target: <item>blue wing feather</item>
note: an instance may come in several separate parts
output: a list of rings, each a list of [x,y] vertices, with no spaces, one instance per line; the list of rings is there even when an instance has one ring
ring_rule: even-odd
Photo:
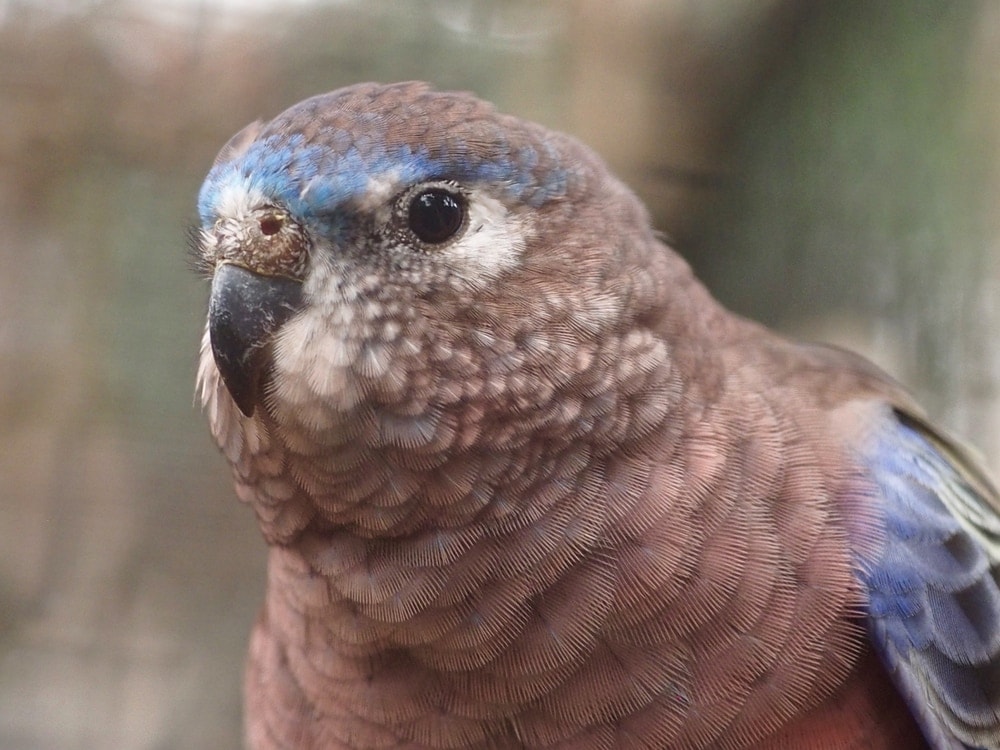
[[[1000,516],[996,491],[963,450],[915,419],[896,413],[878,432],[864,454],[867,466],[879,489],[878,503],[885,541],[875,559],[861,559],[859,576],[869,596],[868,623],[873,643],[932,746],[941,750],[1000,750]]]

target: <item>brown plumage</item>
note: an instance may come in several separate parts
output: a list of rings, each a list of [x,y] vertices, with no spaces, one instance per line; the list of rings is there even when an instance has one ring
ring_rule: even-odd
[[[201,195],[202,254],[214,272],[212,309],[202,352],[198,386],[215,437],[232,466],[238,495],[255,510],[270,550],[266,603],[252,635],[246,683],[248,745],[253,748],[726,748],[919,748],[935,727],[966,736],[895,688],[936,673],[905,660],[892,684],[870,640],[869,572],[890,569],[880,444],[903,428],[897,413],[917,413],[903,392],[871,365],[843,351],[791,343],[722,309],[693,277],[687,265],[654,236],[642,205],[587,149],[571,139],[500,114],[467,95],[433,93],[420,84],[358,86],[309,100],[233,139],[211,172]],[[995,514],[993,490],[977,484],[976,507]],[[961,452],[946,456],[964,473]]]

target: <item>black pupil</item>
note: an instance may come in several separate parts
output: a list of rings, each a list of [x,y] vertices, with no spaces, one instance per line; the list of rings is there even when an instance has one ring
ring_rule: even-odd
[[[464,219],[464,205],[455,194],[440,188],[430,188],[418,194],[411,200],[409,208],[409,227],[416,237],[426,243],[435,244],[443,242],[451,238],[461,229]]]

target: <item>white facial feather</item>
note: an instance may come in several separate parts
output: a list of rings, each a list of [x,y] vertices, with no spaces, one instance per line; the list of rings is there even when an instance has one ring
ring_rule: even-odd
[[[443,251],[448,256],[456,261],[453,266],[468,284],[480,288],[490,283],[503,273],[515,267],[519,262],[532,229],[531,224],[526,216],[513,213],[499,200],[481,190],[473,190],[469,196],[469,211],[468,226],[462,237]]]
[[[248,186],[243,180],[230,180],[219,192],[217,202],[215,207],[217,215],[222,219],[240,219],[247,216],[254,210],[266,203],[266,196],[259,189]]]

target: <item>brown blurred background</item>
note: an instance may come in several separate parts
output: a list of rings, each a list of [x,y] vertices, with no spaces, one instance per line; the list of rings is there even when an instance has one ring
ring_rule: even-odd
[[[730,306],[791,332],[859,347],[913,388],[934,415],[975,444],[1000,471],[1000,268],[1000,3],[974,0],[578,0],[350,0],[282,3],[257,0],[0,2],[0,748],[222,748],[239,746],[241,668],[246,638],[262,590],[264,551],[249,511],[239,505],[191,395],[207,286],[185,266],[185,227],[193,220],[196,191],[218,147],[245,122],[274,114],[305,96],[361,80],[428,79],[440,87],[471,89],[510,111],[575,133],[599,150],[649,203],[659,226]]]

